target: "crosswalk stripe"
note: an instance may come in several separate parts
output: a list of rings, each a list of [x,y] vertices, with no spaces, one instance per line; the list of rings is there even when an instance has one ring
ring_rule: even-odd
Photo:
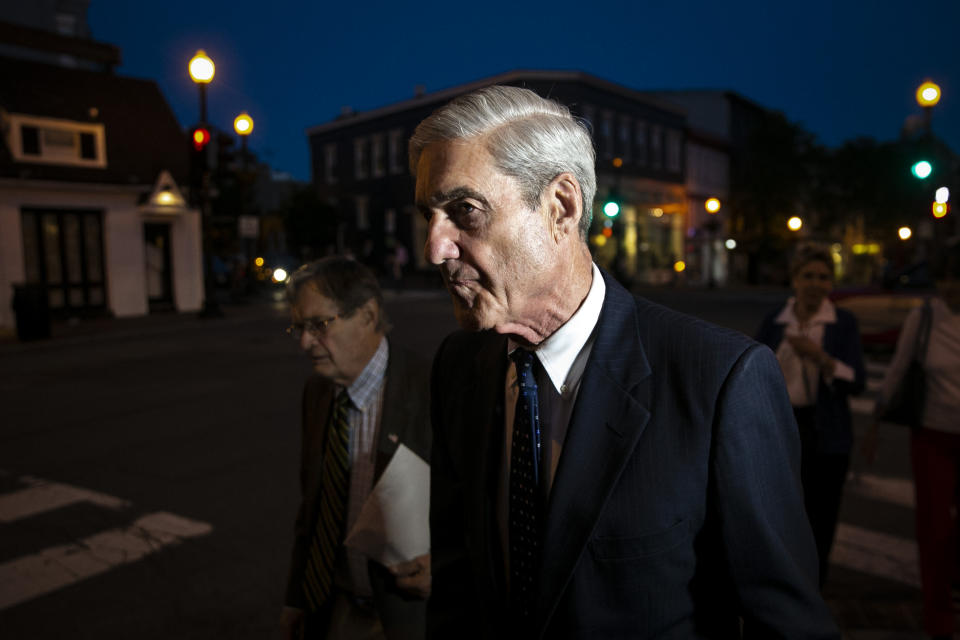
[[[914,541],[841,523],[837,528],[835,540],[830,557],[831,564],[916,587],[920,586],[918,567],[917,545]]]
[[[850,472],[845,489],[861,496],[886,502],[912,509],[915,505],[915,488],[912,480],[904,478],[883,477],[871,474]]]
[[[69,485],[44,480],[28,476],[24,476],[19,479],[30,486],[20,490],[0,495],[0,523],[9,523],[68,505],[83,502],[88,502],[111,509],[120,509],[130,505],[128,501],[116,497]]]
[[[139,518],[129,527],[108,530],[95,534],[75,543],[48,548],[36,554],[20,557],[0,565],[0,611],[107,571],[117,566],[134,562],[167,546],[177,544],[188,538],[210,534],[212,525],[164,512],[155,512]]]

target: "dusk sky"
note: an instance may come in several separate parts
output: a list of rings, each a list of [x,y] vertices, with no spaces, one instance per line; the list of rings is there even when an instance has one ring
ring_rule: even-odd
[[[928,77],[941,85],[944,95],[933,116],[934,132],[960,153],[960,0],[835,0],[722,2],[715,0],[557,2],[409,3],[385,2],[208,2],[177,0],[146,4],[124,0],[92,0],[88,16],[93,38],[122,48],[120,74],[156,80],[185,128],[198,120],[198,92],[187,74],[187,63],[198,48],[205,49],[216,65],[216,76],[209,89],[209,118],[218,128],[231,129],[234,115],[246,109],[256,121],[249,145],[269,164],[302,180],[310,179],[306,128],[332,120],[346,104],[357,110],[368,110],[413,97],[416,84],[431,92],[516,69],[577,70],[637,89],[730,89],[766,107],[782,111],[830,146],[864,134],[884,141],[897,137],[906,117],[918,113],[914,89]]]

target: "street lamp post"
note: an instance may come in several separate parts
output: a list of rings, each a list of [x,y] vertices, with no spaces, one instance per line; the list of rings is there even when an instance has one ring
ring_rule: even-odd
[[[916,99],[918,104],[923,108],[924,116],[924,125],[927,136],[932,136],[932,111],[934,106],[939,102],[941,95],[941,90],[938,85],[929,80],[927,80],[916,89]]]
[[[239,216],[244,226],[243,231],[245,242],[245,269],[249,282],[250,269],[253,251],[252,246],[256,239],[256,234],[250,229],[246,227],[247,221],[244,215],[245,204],[248,196],[248,184],[250,177],[248,173],[248,137],[252,133],[254,125],[253,120],[245,110],[234,119],[234,129],[241,140],[241,162]],[[259,224],[255,233],[259,234]],[[256,222],[255,218],[250,222]]]
[[[202,242],[204,257],[205,272],[204,277],[204,304],[200,316],[205,318],[218,317],[222,316],[222,312],[216,300],[213,267],[209,199],[209,173],[205,162],[199,180],[198,190],[203,237]],[[213,79],[215,72],[215,65],[203,50],[198,50],[188,65],[189,75],[198,87],[200,110],[200,125],[206,125],[207,120],[206,87]]]
[[[709,216],[705,226],[708,231],[706,265],[708,287],[712,289],[716,286],[714,270],[714,246],[716,238],[716,233],[719,227],[719,222],[716,217],[721,208],[721,201],[717,198],[713,197],[705,200],[704,207]]]

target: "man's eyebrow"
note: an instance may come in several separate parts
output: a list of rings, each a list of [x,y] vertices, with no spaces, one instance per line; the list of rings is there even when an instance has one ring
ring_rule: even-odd
[[[415,206],[423,215],[429,218],[431,207],[467,198],[473,199],[479,202],[484,208],[489,208],[489,202],[480,192],[468,187],[462,186],[446,191],[439,191],[434,193],[425,201],[421,200],[417,202]]]
[[[488,207],[489,203],[485,197],[475,190],[468,187],[457,187],[447,191],[438,191],[431,195],[429,199],[429,205],[434,206],[449,202],[468,198],[476,200],[484,206]]]

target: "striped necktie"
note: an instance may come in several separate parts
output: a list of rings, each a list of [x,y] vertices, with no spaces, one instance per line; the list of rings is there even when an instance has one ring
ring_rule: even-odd
[[[541,495],[538,487],[540,448],[540,431],[538,390],[532,367],[535,355],[529,351],[517,348],[511,355],[517,370],[519,391],[512,433],[509,491],[510,600],[509,604],[514,616],[527,624],[531,620],[536,600],[541,531]]]
[[[349,427],[347,413],[350,400],[345,389],[336,396],[327,427],[327,441],[324,454],[321,482],[319,513],[310,546],[304,575],[303,586],[308,611],[315,612],[327,602],[333,590],[334,563],[343,539],[348,495],[349,469]]]

